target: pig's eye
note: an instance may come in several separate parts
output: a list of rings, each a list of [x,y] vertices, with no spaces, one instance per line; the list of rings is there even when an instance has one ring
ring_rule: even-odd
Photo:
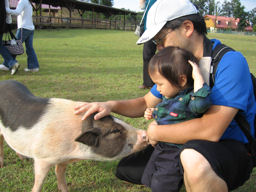
[[[107,139],[113,139],[117,137],[121,134],[121,131],[117,129],[113,130],[112,130],[105,134],[104,137]]]
[[[105,136],[112,135],[121,134],[121,130],[117,129],[113,129],[115,130],[111,130],[105,134]]]
[[[118,129],[114,129],[116,130],[112,130],[109,134],[113,134],[120,133],[122,132]]]

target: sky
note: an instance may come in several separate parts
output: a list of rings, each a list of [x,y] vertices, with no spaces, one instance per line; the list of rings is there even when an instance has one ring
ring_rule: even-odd
[[[139,12],[137,11],[143,11],[141,10],[140,10],[139,5],[139,0],[114,0],[114,6],[112,7],[119,8],[123,8],[128,9],[132,11]],[[245,11],[249,11],[253,9],[254,8],[256,8],[256,0],[240,0],[241,3],[244,7],[245,5]],[[219,1],[221,3],[225,1],[223,0],[215,0],[216,2]]]

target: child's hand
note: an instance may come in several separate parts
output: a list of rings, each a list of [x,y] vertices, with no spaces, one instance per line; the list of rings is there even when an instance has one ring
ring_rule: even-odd
[[[195,78],[199,77],[197,76],[202,76],[200,70],[199,65],[198,65],[195,63],[189,60],[188,63],[189,61],[189,63],[192,67],[192,76],[195,81]]]
[[[203,77],[200,70],[199,65],[198,65],[195,63],[189,60],[188,63],[189,61],[189,63],[192,67],[192,76],[194,80],[194,92],[195,92],[201,88],[203,87],[204,81]]]
[[[144,113],[144,118],[147,120],[149,120],[153,118],[152,114],[154,110],[154,108],[147,108]]]

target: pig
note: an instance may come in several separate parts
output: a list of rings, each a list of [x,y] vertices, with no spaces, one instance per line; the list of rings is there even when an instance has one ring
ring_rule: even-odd
[[[37,192],[41,191],[44,180],[51,166],[55,166],[55,171],[58,185],[58,189],[64,192],[68,191],[65,179],[65,171],[68,163],[84,159],[90,160],[105,161],[117,160],[130,154],[143,149],[148,145],[145,131],[140,129],[135,128],[121,120],[109,115],[99,120],[94,120],[94,115],[92,115],[82,122],[82,115],[74,115],[74,108],[80,102],[59,98],[42,98],[34,96],[24,85],[19,82],[12,80],[0,81],[0,166],[3,167],[3,138],[16,153],[34,160],[34,185],[31,192]]]

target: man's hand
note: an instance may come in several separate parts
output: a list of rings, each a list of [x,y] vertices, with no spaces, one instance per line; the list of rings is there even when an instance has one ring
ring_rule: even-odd
[[[154,133],[154,129],[158,128],[156,127],[158,126],[156,121],[154,121],[150,123],[147,130],[147,134],[149,141],[149,142],[153,147],[159,142],[155,140],[154,141],[154,136],[155,138]]]
[[[110,114],[112,109],[112,107],[110,103],[108,102],[94,102],[90,103],[86,102],[81,102],[76,106],[74,110],[76,115],[83,113],[84,113],[82,120],[84,120],[92,114],[95,113],[97,113],[94,117],[95,120],[97,120],[105,116]]]

